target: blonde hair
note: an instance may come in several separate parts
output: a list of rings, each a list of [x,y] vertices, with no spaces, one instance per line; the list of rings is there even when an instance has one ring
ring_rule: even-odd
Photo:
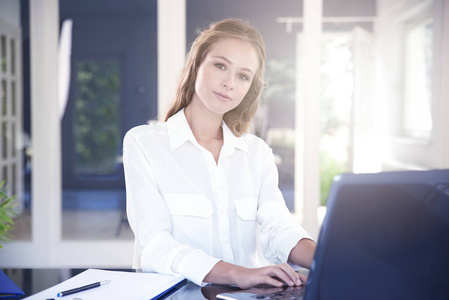
[[[248,130],[252,119],[256,112],[260,95],[264,86],[263,76],[264,76],[266,53],[263,39],[259,32],[252,27],[249,23],[238,19],[227,19],[212,24],[209,29],[202,32],[193,43],[187,56],[185,64],[179,79],[174,100],[166,115],[165,120],[169,118],[185,107],[189,104],[194,94],[198,68],[204,60],[212,45],[218,41],[225,38],[236,38],[251,43],[257,54],[259,62],[259,68],[256,72],[250,87],[242,102],[234,109],[226,113],[223,118],[226,124],[236,136],[240,136]]]

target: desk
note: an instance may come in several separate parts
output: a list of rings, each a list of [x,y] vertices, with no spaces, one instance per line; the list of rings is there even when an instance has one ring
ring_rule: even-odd
[[[26,295],[21,299],[28,297],[44,290],[60,283],[86,270],[87,269],[55,269],[2,269],[5,273]],[[219,285],[210,285],[202,288],[188,281],[185,285],[175,292],[164,297],[165,300],[194,300],[209,299],[213,300],[218,293],[240,290],[238,288],[229,286]],[[136,270],[130,269],[114,269],[112,270],[123,271],[136,272]],[[67,298],[67,300],[71,300],[73,298]]]

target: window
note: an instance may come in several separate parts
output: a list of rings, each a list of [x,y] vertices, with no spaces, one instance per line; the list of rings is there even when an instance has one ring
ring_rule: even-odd
[[[19,98],[20,92],[18,89],[21,85],[20,71],[17,67],[17,59],[19,56],[20,34],[18,30],[6,24],[1,24],[0,29],[0,130],[0,181],[6,181],[5,185],[8,194],[17,196],[15,200],[17,204],[16,211],[20,216],[23,212],[22,173],[22,158],[20,140],[21,142],[21,98]]]
[[[422,140],[426,140],[430,139],[432,128],[432,115],[431,111],[432,97],[433,49],[433,20],[429,18],[423,21],[409,25],[406,30],[405,39],[404,97],[403,110],[403,134],[410,137]]]

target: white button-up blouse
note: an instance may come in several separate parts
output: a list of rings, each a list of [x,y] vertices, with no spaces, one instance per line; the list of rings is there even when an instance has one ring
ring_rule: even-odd
[[[237,138],[226,125],[222,124],[224,141],[217,164],[210,152],[198,144],[188,124],[183,109],[166,122],[135,127],[128,132],[124,139],[123,152],[126,186],[128,220],[135,235],[141,258],[142,271],[154,271],[167,274],[179,274],[199,285],[219,260],[247,267],[258,267],[273,263],[286,262],[290,252],[301,238],[311,238],[307,233],[289,213],[278,185],[278,174],[272,151],[264,141],[250,133]]]

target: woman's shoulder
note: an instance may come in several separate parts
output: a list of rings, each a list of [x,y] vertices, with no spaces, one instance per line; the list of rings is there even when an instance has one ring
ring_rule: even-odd
[[[244,133],[241,137],[246,143],[247,144],[250,151],[271,151],[271,149],[264,139],[254,134],[250,133]]]
[[[146,137],[144,136],[161,135],[165,135],[167,131],[166,128],[166,123],[164,122],[150,122],[147,124],[138,125],[127,131],[126,135],[125,133],[125,138],[131,136],[135,138]]]
[[[250,132],[245,132],[247,133],[243,133],[241,137],[243,139],[249,143],[260,144],[266,144],[265,140],[261,137],[260,137],[255,134]]]

